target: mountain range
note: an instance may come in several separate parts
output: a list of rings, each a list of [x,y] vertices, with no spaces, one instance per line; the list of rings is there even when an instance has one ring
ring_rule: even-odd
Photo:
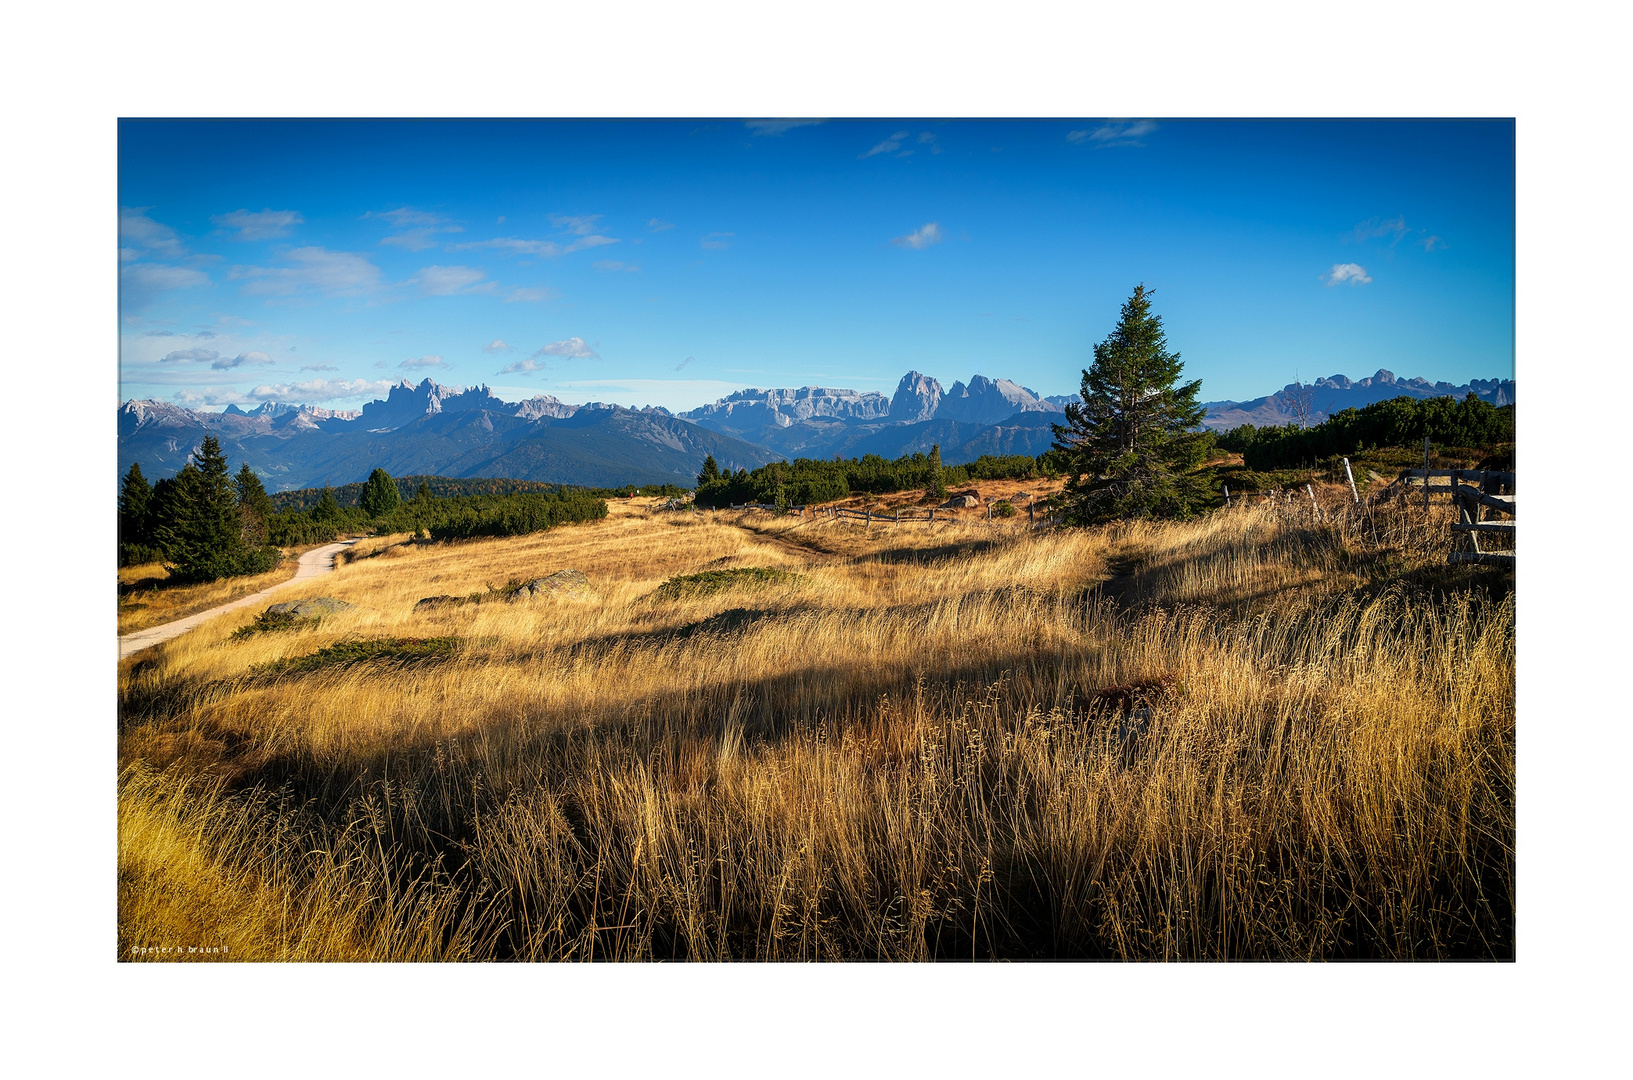
[[[888,459],[940,445],[944,463],[961,464],[987,454],[1039,454],[1048,449],[1070,395],[1044,397],[1012,381],[976,375],[945,390],[936,379],[910,370],[891,395],[823,387],[741,390],[709,405],[676,414],[660,407],[631,408],[597,401],[573,406],[547,394],[507,403],[484,387],[452,389],[428,379],[415,386],[403,381],[357,411],[269,401],[249,411],[230,404],[223,412],[204,412],[154,400],[129,400],[119,408],[118,451],[120,473],[139,462],[151,480],[177,472],[205,434],[214,434],[233,463],[247,461],[272,491],[356,482],[378,466],[397,476],[497,477],[609,487],[629,484],[691,484],[710,454],[723,469],[754,468],[780,458],[879,455]],[[1339,374],[1244,402],[1208,402],[1205,425],[1219,430],[1245,423],[1282,424],[1296,419],[1301,396],[1309,405],[1309,423],[1336,411],[1404,394],[1419,397],[1473,393],[1498,405],[1514,401],[1514,380],[1476,380],[1461,386],[1418,379],[1401,380],[1382,370],[1357,382]]]

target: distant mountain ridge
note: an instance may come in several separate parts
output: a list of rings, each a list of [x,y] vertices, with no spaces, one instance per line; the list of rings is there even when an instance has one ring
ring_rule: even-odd
[[[1318,379],[1309,384],[1292,383],[1271,394],[1244,402],[1216,401],[1203,403],[1207,411],[1204,425],[1215,430],[1224,430],[1250,423],[1256,426],[1277,426],[1298,421],[1297,403],[1301,395],[1307,395],[1309,406],[1308,423],[1315,424],[1344,409],[1361,407],[1400,396],[1419,398],[1451,396],[1461,399],[1470,393],[1497,406],[1515,403],[1515,381],[1511,379],[1475,379],[1466,384],[1456,385],[1446,382],[1431,382],[1423,378],[1399,379],[1387,369],[1379,369],[1374,375],[1360,380],[1352,380],[1340,374]]]
[[[397,476],[415,474],[468,478],[488,477],[595,486],[659,483],[691,484],[709,455],[724,469],[753,468],[780,458],[876,455],[891,458],[940,446],[943,462],[960,465],[986,454],[1040,454],[1049,449],[1069,395],[1043,396],[1010,380],[977,374],[945,391],[934,377],[909,370],[892,395],[828,387],[741,390],[705,406],[675,414],[658,406],[632,408],[595,401],[575,406],[543,393],[520,402],[505,402],[485,386],[454,389],[426,379],[417,385],[402,382],[356,411],[277,402],[210,413],[155,400],[128,400],[119,409],[119,469],[138,462],[152,479],[179,470],[205,433],[215,434],[233,462],[247,461],[272,491],[357,482],[378,466]],[[1514,402],[1513,379],[1474,380],[1464,385],[1398,378],[1383,369],[1363,380],[1331,375],[1306,387],[1312,424],[1341,409],[1399,396],[1475,395],[1499,405]],[[1207,401],[1205,427],[1281,425],[1296,420],[1300,386],[1293,384],[1251,401]]]

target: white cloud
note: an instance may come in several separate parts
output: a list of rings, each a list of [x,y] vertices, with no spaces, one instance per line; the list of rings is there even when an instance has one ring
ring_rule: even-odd
[[[1392,219],[1373,218],[1358,224],[1353,231],[1354,239],[1360,243],[1373,238],[1390,237],[1392,244],[1397,243],[1411,231],[1403,216],[1398,216]]]
[[[214,361],[211,366],[213,370],[225,370],[235,368],[247,364],[268,364],[273,363],[272,358],[264,352],[256,351],[242,352],[233,358],[222,357]]]
[[[863,154],[858,155],[858,159],[865,159],[874,155],[894,151],[900,149],[901,141],[910,137],[911,133],[907,131],[901,131],[892,135],[887,139],[880,142]]]
[[[549,287],[522,287],[513,289],[505,296],[505,303],[512,303],[521,302],[534,303],[543,302],[555,298],[560,295],[558,291]]]
[[[1438,250],[1445,250],[1448,246],[1444,240],[1436,235],[1430,235],[1420,241],[1424,246],[1425,252],[1432,252]]]
[[[420,251],[437,246],[441,241],[435,238],[438,234],[457,233],[464,231],[462,227],[439,215],[404,206],[391,210],[365,213],[364,218],[376,217],[385,219],[398,232],[382,239],[380,243],[384,245],[398,246],[410,251]]]
[[[1372,282],[1372,278],[1367,273],[1364,267],[1355,263],[1333,264],[1330,271],[1321,278],[1329,287],[1347,282],[1352,285],[1364,285]]]
[[[482,347],[484,352],[490,354],[494,354],[513,350],[515,348],[501,339],[497,339]]]
[[[1088,144],[1098,146],[1143,145],[1138,141],[1141,137],[1158,129],[1158,125],[1154,121],[1141,120],[1137,121],[1112,121],[1091,130],[1086,129],[1070,131],[1066,137],[1067,141],[1077,144]]]
[[[443,266],[433,265],[421,269],[410,281],[417,286],[423,295],[434,296],[445,296],[487,292],[491,292],[497,287],[497,283],[487,279],[485,272],[477,268],[465,266]]]
[[[303,224],[305,219],[299,212],[288,210],[276,211],[269,209],[254,213],[241,208],[228,214],[211,216],[211,221],[219,227],[237,231],[236,240],[263,240],[287,235],[292,226]]]
[[[945,238],[944,230],[935,222],[929,222],[914,232],[892,239],[891,243],[896,246],[917,250],[942,242]]]
[[[599,359],[598,354],[580,337],[573,337],[544,345],[527,359],[517,361],[502,369],[498,374],[524,374],[543,370],[551,358],[572,359]]]
[[[779,136],[790,130],[805,126],[819,125],[825,121],[818,119],[760,119],[745,121],[745,126],[756,136]]]
[[[375,291],[380,287],[381,270],[362,256],[351,253],[330,251],[317,245],[293,249],[284,257],[290,265],[277,267],[235,266],[229,273],[229,278],[247,281],[242,290],[245,294],[289,295],[308,290],[337,295],[354,295]]]
[[[200,348],[191,348],[183,350],[175,350],[160,358],[159,363],[194,362],[214,362],[221,356],[218,351]]]
[[[431,354],[415,358],[407,358],[398,365],[400,369],[445,368],[451,366],[445,362],[443,356]]]
[[[553,225],[559,230],[574,235],[585,236],[596,232],[596,222],[603,216],[598,214],[573,216],[550,214],[550,219]]]
[[[340,370],[336,366],[328,364],[314,364],[301,366],[301,371],[323,372],[328,371],[335,371]]]
[[[359,397],[374,394],[385,394],[394,383],[388,380],[372,381],[357,379],[316,379],[303,382],[256,386],[250,393],[251,398],[262,401],[269,400],[299,401],[303,403]]]
[[[121,207],[119,218],[119,235],[121,244],[131,249],[166,258],[180,258],[188,253],[173,229],[154,220],[145,213],[150,207],[127,208]]]
[[[917,142],[922,145],[927,143],[932,154],[939,154],[943,152],[939,145],[938,138],[934,133],[928,132],[924,132],[918,137]]]
[[[550,240],[539,240],[510,237],[463,243],[449,246],[449,251],[481,250],[485,249],[500,250],[513,254],[553,258],[564,256],[582,250],[617,243],[618,239],[595,234],[580,237],[565,244]]]
[[[681,371],[695,361],[695,357],[688,356],[673,369],[677,372]]]
[[[639,272],[640,266],[616,260],[599,260],[591,264],[593,269],[606,272]]]
[[[175,266],[143,263],[125,265],[120,271],[121,289],[121,306],[127,310],[145,307],[163,293],[175,289],[198,287],[209,283],[209,277],[201,271]]]
[[[700,238],[700,246],[707,250],[726,250],[730,245],[724,238],[732,237],[736,234],[730,232],[713,232]]]
[[[647,221],[647,227],[654,232],[659,231],[664,231],[675,228],[675,224],[663,221],[655,217]]]

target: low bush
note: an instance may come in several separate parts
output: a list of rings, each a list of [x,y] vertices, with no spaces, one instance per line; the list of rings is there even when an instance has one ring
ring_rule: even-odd
[[[709,571],[672,577],[656,590],[655,595],[665,599],[675,599],[695,597],[741,587],[754,587],[789,582],[798,576],[776,567],[745,567]]]

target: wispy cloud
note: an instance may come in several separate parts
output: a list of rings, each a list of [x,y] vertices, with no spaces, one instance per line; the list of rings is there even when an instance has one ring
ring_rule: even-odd
[[[521,287],[513,289],[505,296],[505,303],[538,303],[557,298],[560,294],[557,290],[547,287]]]
[[[445,368],[452,365],[447,364],[442,356],[432,354],[418,357],[405,359],[397,365],[399,369],[411,370],[429,368]]]
[[[405,206],[385,211],[370,211],[363,217],[384,219],[396,232],[383,238],[380,243],[384,245],[401,247],[410,251],[422,251],[436,246],[441,242],[439,235],[464,232],[463,227],[440,215]]]
[[[1374,238],[1389,237],[1392,244],[1397,244],[1412,231],[1402,215],[1391,219],[1375,217],[1357,225],[1352,233],[1355,241],[1362,242]]]
[[[1429,235],[1420,241],[1423,245],[1426,252],[1432,252],[1438,250],[1445,250],[1448,246],[1444,240],[1436,235]]]
[[[573,235],[584,236],[596,233],[596,222],[603,216],[599,214],[570,216],[551,214],[550,219],[553,225],[559,230]]]
[[[1373,279],[1368,274],[1364,267],[1355,263],[1333,264],[1331,270],[1320,278],[1329,286],[1333,286],[1346,283],[1353,285],[1363,285],[1371,283]]]
[[[910,137],[911,132],[903,130],[893,134],[888,138],[878,143],[866,152],[858,155],[858,159],[865,159],[881,153],[888,153],[899,149],[902,141]]]
[[[188,268],[157,264],[135,263],[121,267],[121,306],[128,310],[141,309],[156,300],[162,293],[175,289],[199,287],[209,283],[209,277],[201,271]]]
[[[172,351],[160,358],[159,363],[198,362],[214,362],[220,357],[220,353],[214,350],[199,348],[191,348],[189,349]]]
[[[336,366],[328,364],[314,364],[310,365],[305,365],[300,368],[301,371],[323,372],[340,370]]]
[[[914,232],[891,239],[891,243],[896,246],[917,250],[942,242],[945,238],[944,230],[935,222],[929,222]]]
[[[285,257],[286,265],[274,267],[234,266],[229,273],[228,278],[245,281],[242,290],[245,294],[286,296],[308,291],[337,295],[357,295],[375,291],[380,287],[381,271],[361,255],[327,250],[316,245],[292,249]]]
[[[217,359],[211,364],[212,370],[230,370],[248,364],[270,364],[274,362],[267,353],[259,351],[247,351],[230,358],[222,357]]]
[[[939,144],[937,136],[933,133],[929,132],[924,132],[917,138],[917,143],[921,145],[928,145],[929,151],[933,154],[939,154],[943,152]]]
[[[122,208],[119,217],[119,236],[121,245],[141,257],[145,255],[166,258],[181,258],[188,253],[174,229],[152,219],[147,213],[150,207]]]
[[[674,223],[666,222],[655,217],[648,220],[647,226],[650,230],[655,232],[668,230],[676,227]]]
[[[367,395],[385,394],[394,383],[386,380],[374,381],[355,379],[313,379],[305,382],[262,385],[250,390],[250,396],[258,401],[273,400],[298,401],[303,403],[361,397]]]
[[[713,232],[700,237],[700,246],[706,250],[726,250],[730,245],[726,238],[735,237],[733,232]]]
[[[674,367],[675,372],[680,372],[695,361],[695,357],[689,356]]]
[[[596,234],[579,237],[564,244],[554,240],[507,237],[450,245],[449,251],[482,250],[498,250],[512,254],[554,258],[591,248],[618,243],[618,239]]]
[[[817,125],[825,122],[820,119],[760,119],[745,121],[745,126],[756,136],[779,136],[790,130],[801,127]]]
[[[528,358],[514,362],[502,369],[498,374],[525,374],[543,370],[551,359],[599,359],[598,354],[580,337],[573,337],[544,345]]]
[[[616,260],[599,260],[592,263],[592,268],[598,271],[609,272],[640,272],[640,266]]]
[[[478,268],[460,265],[452,266],[433,265],[420,269],[409,281],[417,286],[422,295],[433,296],[447,296],[491,292],[497,288],[497,283],[487,279],[486,273]]]
[[[1143,145],[1140,138],[1157,130],[1159,125],[1149,120],[1111,121],[1096,128],[1070,131],[1066,136],[1067,142],[1103,147],[1130,145]]]
[[[304,224],[304,217],[297,211],[264,209],[258,213],[240,209],[230,213],[212,216],[212,223],[224,229],[235,231],[235,239],[249,241],[272,239],[287,235],[293,226]]]
[[[496,339],[482,347],[483,352],[489,354],[497,354],[512,350],[515,348],[501,339]]]

